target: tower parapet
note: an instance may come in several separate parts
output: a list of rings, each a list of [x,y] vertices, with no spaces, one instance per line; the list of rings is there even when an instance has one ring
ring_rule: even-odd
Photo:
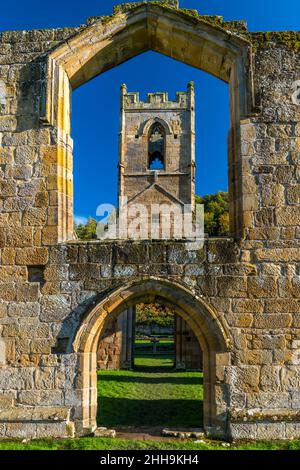
[[[140,100],[140,96],[139,92],[127,92],[127,89],[125,85],[126,91],[122,91],[123,103],[123,107],[127,109],[143,108],[144,109],[164,109],[169,108],[173,109],[180,108],[184,109],[189,107],[191,104],[191,100],[193,92],[193,85],[189,85],[188,91],[184,92],[177,92],[175,100],[170,100],[168,92],[161,92],[147,93],[147,101]]]

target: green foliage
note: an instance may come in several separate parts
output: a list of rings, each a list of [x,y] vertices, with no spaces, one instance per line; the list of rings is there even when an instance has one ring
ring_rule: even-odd
[[[88,240],[97,239],[96,230],[97,226],[97,222],[94,218],[89,218],[86,224],[86,225],[81,224],[77,225],[75,223],[75,231],[77,235],[80,240]]]
[[[220,192],[211,195],[199,196],[195,196],[195,200],[196,204],[204,204],[204,214],[205,232],[210,236],[225,236],[229,234],[229,198],[227,192]]]
[[[169,308],[159,304],[138,304],[136,308],[136,326],[156,326],[164,328],[172,328],[174,325],[174,311]]]
[[[210,236],[227,236],[229,233],[229,200],[227,192],[219,192],[215,194],[202,196],[195,196],[195,202],[199,204],[204,204],[205,216],[204,215],[205,223],[205,232]],[[86,224],[75,225],[75,230],[77,235],[80,240],[90,240],[97,239],[96,230],[97,226],[97,222],[94,218],[89,218]]]

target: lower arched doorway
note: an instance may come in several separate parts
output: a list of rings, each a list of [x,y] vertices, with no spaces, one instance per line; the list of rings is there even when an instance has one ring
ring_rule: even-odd
[[[167,433],[184,435],[185,432],[201,432],[203,427],[203,375],[202,352],[197,337],[184,319],[176,314],[176,310],[162,303],[143,302],[135,304],[116,318],[114,315],[108,319],[99,339],[97,358],[97,378],[98,398],[97,423],[99,428],[113,429],[121,436],[158,436]]]
[[[76,430],[78,434],[86,434],[97,428],[97,354],[99,339],[108,322],[113,318],[117,318],[120,314],[141,302],[161,303],[175,309],[176,313],[193,331],[200,345],[203,356],[203,428],[211,434],[226,435],[227,412],[228,408],[224,369],[229,363],[230,357],[228,353],[229,343],[229,337],[226,328],[213,310],[188,289],[180,284],[162,279],[150,278],[131,283],[112,292],[98,303],[85,317],[76,336],[73,347],[78,354],[78,374],[76,387],[79,398],[78,405],[75,415]]]

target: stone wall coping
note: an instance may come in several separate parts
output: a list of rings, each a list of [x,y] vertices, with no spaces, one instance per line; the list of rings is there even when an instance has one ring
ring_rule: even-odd
[[[65,241],[55,246],[57,247],[72,245],[90,245],[123,244],[129,245],[132,244],[147,244],[151,245],[156,244],[161,244],[165,245],[174,244],[186,244],[192,242],[187,239],[179,239],[157,240],[133,240],[117,239],[112,240],[71,240]],[[227,242],[235,243],[235,239],[232,237],[208,237],[204,239],[204,243],[213,242],[211,243],[218,242]]]

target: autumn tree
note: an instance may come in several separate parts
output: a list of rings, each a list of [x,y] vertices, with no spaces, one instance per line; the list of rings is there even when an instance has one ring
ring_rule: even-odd
[[[229,234],[229,198],[227,192],[220,192],[211,195],[199,196],[195,196],[195,202],[198,204],[204,204],[204,218],[205,232],[210,236],[225,236]]]

